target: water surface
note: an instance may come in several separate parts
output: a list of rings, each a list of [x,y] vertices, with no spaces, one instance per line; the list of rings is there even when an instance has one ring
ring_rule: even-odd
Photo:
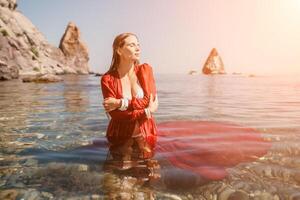
[[[163,168],[160,172],[164,174],[163,180],[140,184],[137,177],[104,171],[102,167],[106,158],[107,150],[91,143],[96,140],[100,140],[104,137],[108,120],[101,105],[102,101],[99,77],[89,76],[64,76],[64,82],[47,84],[23,83],[17,80],[0,83],[0,95],[1,173],[0,186],[2,190],[12,189],[18,191],[19,195],[28,196],[35,194],[47,199],[52,196],[56,198],[72,197],[83,198],[100,198],[105,197],[112,198],[109,194],[114,193],[124,199],[169,199],[173,198],[190,199],[210,199],[219,198],[230,195],[240,195],[240,199],[254,199],[260,197],[277,199],[300,198],[300,77],[275,77],[261,76],[253,77],[226,75],[222,76],[180,75],[156,75],[159,100],[159,109],[155,116],[158,123],[171,120],[198,120],[216,122],[228,122],[257,129],[267,139],[274,144],[266,155],[254,162],[243,163],[228,170],[230,175],[224,180],[205,183],[195,179],[190,175],[175,168]],[[179,180],[190,187],[195,187],[192,191],[176,182],[176,175],[185,173],[186,182]],[[164,161],[159,160],[160,164],[164,167]]]

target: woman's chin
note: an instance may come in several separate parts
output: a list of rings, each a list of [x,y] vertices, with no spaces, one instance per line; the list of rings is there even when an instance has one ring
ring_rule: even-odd
[[[139,58],[135,58],[131,60],[133,60],[133,62],[139,62]]]

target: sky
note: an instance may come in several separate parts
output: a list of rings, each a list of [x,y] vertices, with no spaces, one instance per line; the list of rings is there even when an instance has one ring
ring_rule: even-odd
[[[80,29],[82,41],[88,46],[90,58],[90,67],[93,71],[102,73],[107,71],[111,63],[113,39],[119,34],[125,32],[133,32],[138,36],[141,47],[141,62],[149,63],[154,69],[155,73],[187,73],[191,70],[201,70],[212,48],[216,48],[222,59],[227,73],[238,72],[248,74],[270,75],[277,74],[300,75],[300,0],[150,0],[42,0],[19,0],[17,9],[30,19],[35,26],[42,32],[50,43],[57,47],[69,21],[74,22]]]

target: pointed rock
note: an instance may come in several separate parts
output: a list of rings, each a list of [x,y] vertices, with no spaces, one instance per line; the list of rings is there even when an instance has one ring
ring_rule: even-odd
[[[0,6],[3,7],[9,8],[11,10],[15,10],[17,6],[17,0],[0,0]]]
[[[214,48],[213,48],[210,53],[209,56],[206,61],[202,69],[203,74],[223,74],[227,73],[225,71],[223,62],[216,49]]]
[[[88,52],[86,45],[80,40],[80,32],[78,28],[74,23],[70,22],[67,27],[65,32],[60,42],[59,48],[60,48],[66,57],[68,66],[72,67],[77,73],[82,74],[88,74],[89,72],[89,68],[88,63],[89,59]]]

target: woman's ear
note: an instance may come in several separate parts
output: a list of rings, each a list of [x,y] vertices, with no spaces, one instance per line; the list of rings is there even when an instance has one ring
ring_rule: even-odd
[[[121,56],[121,52],[120,48],[117,48],[117,51],[116,51],[119,56]]]

